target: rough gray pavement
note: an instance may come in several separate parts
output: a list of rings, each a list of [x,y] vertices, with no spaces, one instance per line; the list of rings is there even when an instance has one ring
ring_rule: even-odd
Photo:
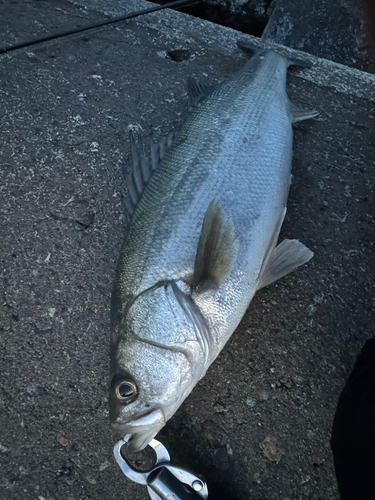
[[[371,51],[370,40],[366,24],[367,14],[360,0],[311,0],[307,2],[297,2],[293,0],[275,0],[272,14],[263,34],[263,38],[268,38],[281,44],[352,67],[370,72],[375,73],[374,50]]]
[[[368,72],[375,73],[375,46],[370,37],[371,22],[369,18],[369,8],[366,9],[366,1],[370,4],[371,0],[311,0],[307,1],[285,0],[207,0],[203,2],[181,10],[201,18],[256,36],[271,40],[277,43]],[[157,0],[157,3],[166,3],[168,0]]]
[[[113,279],[126,224],[121,198],[123,192],[122,165],[129,165],[128,127],[138,127],[146,134],[161,135],[180,126],[189,108],[184,84],[189,75],[212,85],[237,71],[246,61],[235,46],[239,35],[232,30],[171,11],[159,13],[0,56],[2,131],[0,201],[1,374],[0,383],[0,499],[30,500],[148,499],[146,489],[125,480],[112,457],[113,439],[108,427],[109,303]],[[375,77],[312,57],[288,51],[316,63],[314,68],[289,72],[288,93],[295,105],[319,110],[319,118],[299,124],[295,131],[292,187],[281,238],[298,238],[316,253],[311,263],[257,294],[241,324],[209,372],[159,435],[175,462],[207,476],[212,500],[338,499],[329,441],[331,424],[338,396],[361,345],[373,334],[374,267],[373,262],[374,229]],[[64,20],[83,18],[90,22],[102,18],[101,12],[85,11],[77,5],[54,1],[40,23],[41,33],[59,11],[65,10]],[[176,63],[174,50],[185,50],[185,59]]]
[[[270,16],[272,0],[203,0],[205,1],[178,9],[182,12],[216,23],[255,36],[261,36]],[[167,0],[156,0],[156,3],[165,4]]]

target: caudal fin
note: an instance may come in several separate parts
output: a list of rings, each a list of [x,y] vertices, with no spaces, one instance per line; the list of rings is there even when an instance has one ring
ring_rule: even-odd
[[[311,67],[311,63],[309,61],[299,58],[291,57],[283,51],[282,47],[274,46],[272,48],[262,47],[261,44],[262,42],[245,39],[241,39],[237,41],[237,46],[246,54],[252,56],[261,52],[273,51],[283,56],[288,63],[289,66],[297,66],[303,68],[307,68]]]

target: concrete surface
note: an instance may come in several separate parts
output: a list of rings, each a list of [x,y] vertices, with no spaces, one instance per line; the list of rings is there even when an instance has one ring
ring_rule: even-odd
[[[108,375],[109,298],[126,222],[120,195],[125,191],[121,170],[129,161],[128,127],[141,127],[145,134],[162,135],[180,125],[189,109],[184,85],[189,74],[210,85],[236,72],[246,61],[236,48],[237,32],[172,11],[149,15],[123,23],[0,56],[2,129],[0,204],[1,371],[0,388],[0,499],[50,500],[123,499],[147,500],[146,490],[124,479],[112,457],[113,440],[108,427],[107,385]],[[319,110],[320,116],[295,128],[293,182],[281,238],[297,237],[316,253],[312,261],[280,282],[258,292],[240,326],[210,370],[159,436],[170,452],[174,462],[206,475],[213,500],[338,499],[329,441],[331,423],[338,395],[361,346],[373,333],[374,268],[373,263],[374,228],[375,76],[298,53],[317,64],[312,69],[289,72],[288,93],[295,104]],[[68,2],[47,2],[38,23],[31,19],[36,34],[45,31],[51,19],[59,19],[60,26],[103,18],[100,0],[90,12]],[[11,23],[8,5],[0,4],[1,9],[7,9],[9,26],[16,26],[21,13],[38,4],[13,4],[15,17]],[[167,54],[178,48],[189,52],[189,58],[177,63]],[[29,35],[26,20],[18,34],[13,27],[13,40]]]
[[[270,5],[273,0],[205,0],[198,3],[179,9],[180,11],[211,22],[232,28],[232,29],[256,36],[261,36],[270,16]],[[156,3],[163,4],[168,2],[165,0],[156,0]]]
[[[297,2],[293,0],[275,0],[273,4],[273,11],[262,37],[268,38],[278,43],[322,57],[352,67],[370,72],[375,73],[374,54],[370,49],[370,40],[366,25],[367,14],[361,4],[361,0],[310,0],[306,2]]]
[[[374,18],[371,22],[370,9],[370,3],[374,0],[310,0],[306,2],[291,0],[204,0],[199,4],[195,4],[189,7],[181,8],[183,12],[232,28],[236,30],[276,42],[327,59],[368,72],[375,73],[375,45],[370,36],[370,31],[375,29]],[[159,3],[165,3],[169,0],[155,0]]]

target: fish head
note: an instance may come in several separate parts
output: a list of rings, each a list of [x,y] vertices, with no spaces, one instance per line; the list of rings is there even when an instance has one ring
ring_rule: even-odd
[[[110,404],[110,416],[111,426],[116,438],[123,438],[126,434],[131,434],[132,438],[129,446],[132,451],[140,451],[146,446],[166,423],[165,413],[163,407],[158,402],[157,397],[149,398],[147,392],[144,388],[142,383],[138,384],[134,383],[136,379],[142,380],[144,373],[140,373],[140,377],[132,376],[123,369],[112,378],[111,382],[109,402]]]
[[[122,437],[127,434],[133,434],[128,447],[133,451],[138,451],[144,448],[160,430],[177,409],[203,374],[202,369],[205,359],[201,341],[197,337],[197,329],[202,321],[196,313],[190,298],[173,283],[155,287],[142,293],[133,301],[117,324],[112,325],[111,380],[109,397],[111,426],[115,434]]]

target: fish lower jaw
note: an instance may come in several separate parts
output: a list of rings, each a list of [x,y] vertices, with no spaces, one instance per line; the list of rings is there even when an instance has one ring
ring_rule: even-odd
[[[148,444],[165,425],[166,421],[163,409],[159,408],[141,417],[125,423],[112,423],[111,426],[115,435],[122,438],[129,434],[132,436],[129,442],[128,447],[130,451],[135,452],[140,451],[145,448]]]

